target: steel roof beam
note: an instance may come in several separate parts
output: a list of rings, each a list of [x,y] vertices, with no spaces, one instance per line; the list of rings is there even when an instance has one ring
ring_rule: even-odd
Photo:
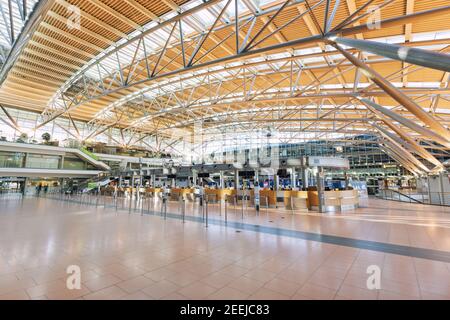
[[[335,38],[331,37],[332,41],[345,46],[357,48],[357,49],[393,59],[410,63],[416,65],[418,65],[433,69],[450,72],[450,55],[443,53],[430,51],[417,48],[401,46],[397,45],[373,41],[343,38]]]

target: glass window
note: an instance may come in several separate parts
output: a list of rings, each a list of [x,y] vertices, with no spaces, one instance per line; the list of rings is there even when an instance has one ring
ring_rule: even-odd
[[[30,168],[49,169],[59,169],[60,157],[61,156],[36,155],[38,154],[28,154],[26,164],[26,168]]]
[[[69,158],[65,157],[64,160],[63,168],[67,170],[86,170],[86,163],[82,160],[78,158]]]
[[[19,168],[23,167],[23,160],[26,154],[22,153],[8,152],[0,151],[0,167],[5,168]]]

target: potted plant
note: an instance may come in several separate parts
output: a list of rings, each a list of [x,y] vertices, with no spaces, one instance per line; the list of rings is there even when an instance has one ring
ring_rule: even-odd
[[[42,136],[41,137],[44,142],[44,144],[48,145],[51,139],[51,135],[50,134],[46,132],[47,133],[42,134]]]
[[[28,139],[28,135],[26,133],[22,133],[16,141],[16,142],[21,143],[27,143]]]

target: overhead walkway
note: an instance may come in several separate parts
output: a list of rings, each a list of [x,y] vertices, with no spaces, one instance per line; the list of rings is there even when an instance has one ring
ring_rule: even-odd
[[[98,176],[100,173],[111,170],[109,166],[88,153],[79,149],[20,143],[0,142],[0,176],[33,177],[75,178],[86,178]]]

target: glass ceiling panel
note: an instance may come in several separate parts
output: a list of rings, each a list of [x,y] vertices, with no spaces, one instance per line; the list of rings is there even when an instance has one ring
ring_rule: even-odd
[[[26,20],[32,11],[34,7],[38,0],[26,0],[26,16],[24,16],[23,7],[23,0],[11,0],[10,6],[9,5],[8,0],[0,0],[0,67],[6,59],[6,58],[14,42],[14,40],[18,38]],[[11,21],[10,17],[12,17],[13,33],[11,33]],[[12,8],[10,13],[10,7]]]

